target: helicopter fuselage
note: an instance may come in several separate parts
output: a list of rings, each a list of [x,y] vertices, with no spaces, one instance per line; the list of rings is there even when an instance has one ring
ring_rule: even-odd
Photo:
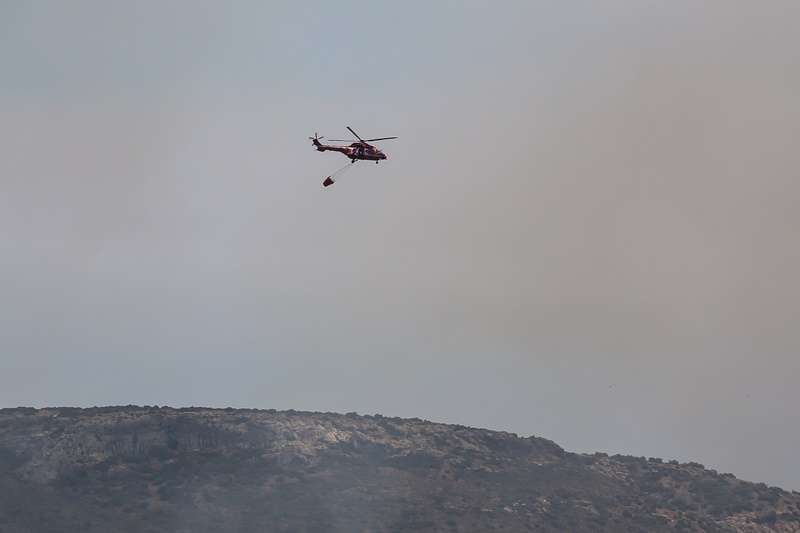
[[[382,151],[367,143],[363,142],[357,142],[353,143],[348,146],[330,145],[321,144],[317,139],[312,139],[313,143],[317,150],[322,152],[327,151],[335,151],[341,153],[353,161],[358,160],[380,161],[388,158]]]

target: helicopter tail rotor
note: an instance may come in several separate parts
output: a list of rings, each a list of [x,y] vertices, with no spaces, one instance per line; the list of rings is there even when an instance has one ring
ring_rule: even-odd
[[[319,141],[325,137],[320,137],[315,131],[315,133],[314,137],[309,137],[310,140],[312,140],[312,145],[316,147],[318,151],[324,151],[323,145]]]

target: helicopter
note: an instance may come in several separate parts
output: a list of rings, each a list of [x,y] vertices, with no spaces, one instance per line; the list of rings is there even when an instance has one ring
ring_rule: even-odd
[[[359,160],[369,160],[377,163],[388,158],[381,150],[368,143],[385,140],[395,139],[398,137],[387,137],[364,140],[351,128],[347,125],[347,129],[359,140],[356,142],[345,140],[329,140],[332,142],[351,142],[349,146],[326,145],[320,142],[321,138],[315,132],[315,136],[309,138],[318,151],[335,151],[341,153],[350,159],[350,164],[344,167],[326,179],[322,184],[326,187],[334,183],[335,177],[339,176],[353,164]]]
[[[348,140],[329,140],[332,142],[351,142],[350,146],[343,146],[327,145],[320,143],[321,138],[315,133],[315,137],[309,137],[318,151],[336,151],[341,153],[351,159],[351,163],[361,160],[368,160],[377,162],[387,159],[386,155],[380,150],[368,143],[378,141],[394,139],[398,137],[387,137],[364,140],[351,128],[347,125],[347,129],[358,139],[358,142],[352,142]]]

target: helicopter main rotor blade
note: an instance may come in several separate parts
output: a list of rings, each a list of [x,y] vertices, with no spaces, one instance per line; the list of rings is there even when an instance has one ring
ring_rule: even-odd
[[[365,143],[386,140],[397,139],[397,137],[392,137],[376,138],[365,140],[360,137],[351,127],[347,126],[347,128],[360,142]],[[341,140],[329,139],[330,142],[346,142],[351,143],[356,141],[348,140]]]
[[[350,132],[354,134],[356,138],[358,138],[360,142],[365,142],[353,129],[348,126],[347,127],[347,128]]]
[[[396,139],[399,137],[386,137],[384,138],[378,138],[372,139],[362,140],[362,142],[372,142],[386,140]],[[346,142],[351,143],[357,141],[351,140],[343,140],[329,139],[330,142]]]

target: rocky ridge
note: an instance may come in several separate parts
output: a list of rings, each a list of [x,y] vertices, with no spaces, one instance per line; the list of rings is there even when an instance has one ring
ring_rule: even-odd
[[[28,457],[18,471],[28,480],[47,483],[73,470],[77,465],[92,464],[117,456],[145,454],[153,450],[216,450],[228,452],[257,450],[281,467],[308,468],[318,463],[324,454],[337,450],[353,453],[365,448],[379,448],[391,458],[412,457],[421,453],[443,461],[454,448],[483,459],[493,455],[492,447],[504,443],[507,448],[536,450],[539,464],[563,458],[565,451],[549,440],[533,437],[522,439],[510,433],[474,429],[419,420],[326,413],[301,413],[293,411],[149,407],[95,408],[94,409],[54,408],[37,410],[25,408],[0,410],[0,442],[4,448]],[[477,459],[470,468],[490,472],[496,469]]]
[[[52,521],[79,524],[85,531],[101,530],[110,522],[122,531],[393,531],[397,530],[464,531],[504,529],[514,531],[681,531],[800,532],[800,495],[711,471],[698,464],[621,456],[572,454],[546,439],[410,419],[287,411],[126,406],[97,408],[0,409],[0,503],[0,531],[37,531],[41,525],[27,523],[25,510],[55,504]],[[47,513],[38,513],[39,522],[49,520]]]

